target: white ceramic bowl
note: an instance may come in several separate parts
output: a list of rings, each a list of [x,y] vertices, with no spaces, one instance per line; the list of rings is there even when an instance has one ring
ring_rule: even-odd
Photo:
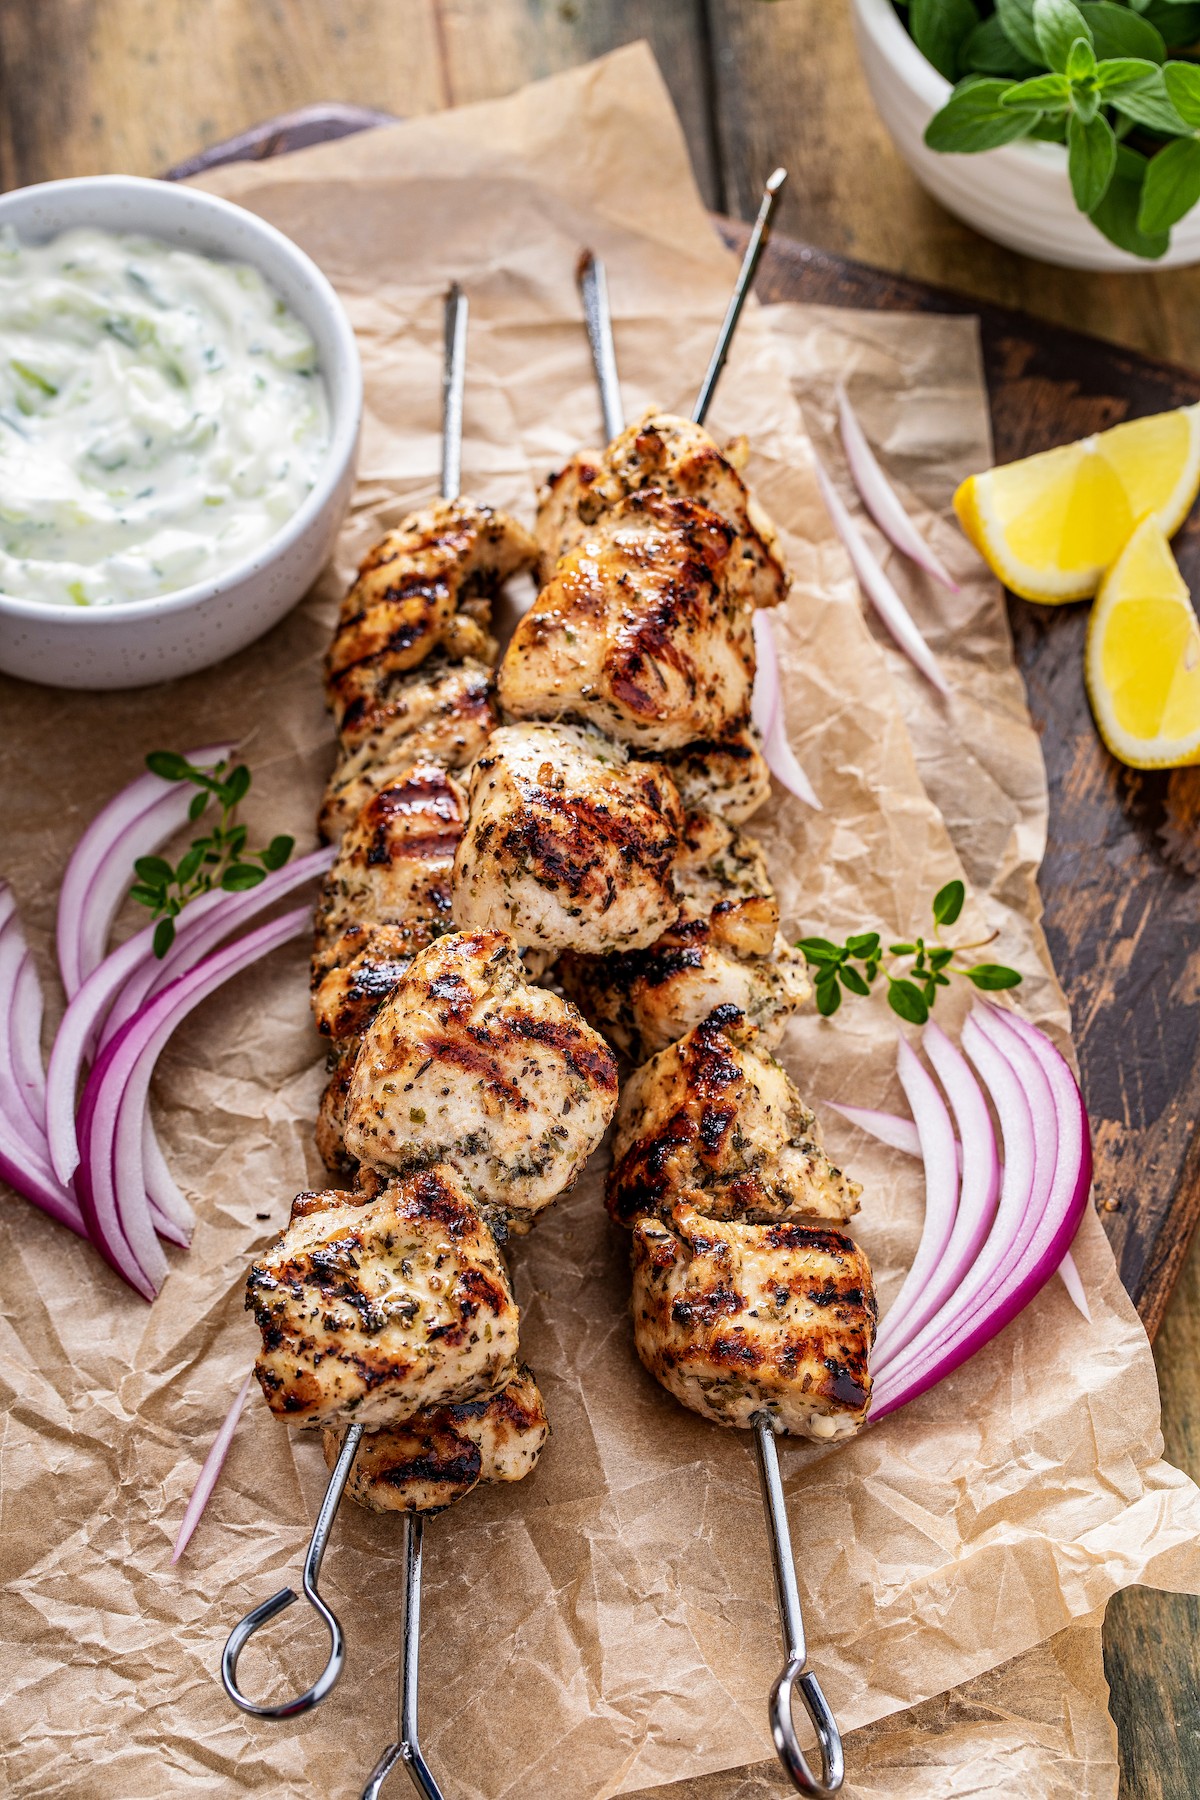
[[[1025,140],[973,155],[932,152],[922,141],[926,125],[950,95],[951,86],[918,51],[890,0],[853,0],[855,27],[862,64],[875,104],[899,151],[928,192],[971,227],[1016,251],[1062,266],[1105,271],[1148,271],[1187,265],[1200,260],[1200,208],[1196,208],[1173,228],[1169,250],[1152,263],[1114,245],[1076,208],[1070,189],[1065,148],[1059,145]]]
[[[332,437],[316,484],[288,523],[254,555],[216,577],[161,597],[90,608],[63,607],[0,594],[0,669],[54,687],[105,689],[142,686],[199,670],[241,649],[277,623],[311,585],[327,561],[352,491],[362,406],[362,369],[349,319],[326,277],[293,242],[255,215],[223,199],[171,183],[125,176],[102,176],[53,182],[0,194],[0,223],[13,226],[21,238],[42,242],[78,225],[144,233],[191,250],[250,263],[260,271],[312,333],[329,401]]]

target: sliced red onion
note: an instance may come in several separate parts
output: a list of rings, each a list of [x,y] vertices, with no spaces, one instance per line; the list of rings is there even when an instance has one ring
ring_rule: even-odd
[[[1091,1320],[1090,1308],[1082,1280],[1072,1254],[1069,1250],[1064,1256],[1057,1272],[1072,1302],[1087,1321]]]
[[[155,851],[186,821],[188,806],[196,791],[189,783],[172,783],[147,772],[124,789],[94,818],[75,847],[62,880],[57,917],[57,952],[62,981],[70,999],[103,956],[113,916],[134,878],[132,865],[135,857]],[[225,742],[186,753],[189,761],[199,766],[211,766],[229,755],[234,745]],[[162,802],[170,797],[176,804],[163,809]],[[176,824],[164,825],[167,817],[175,818]]]
[[[41,1038],[44,1004],[42,988],[31,953],[27,948],[17,974],[10,1017],[12,1057],[21,1093],[33,1120],[45,1138],[46,1075],[41,1052]]]
[[[841,436],[851,477],[868,512],[892,545],[950,591],[958,594],[960,589],[910,517],[877,459],[853,409],[843,385],[839,383],[837,393]]]
[[[910,1119],[883,1111],[829,1101],[824,1104],[886,1145],[916,1158],[921,1155],[920,1137],[915,1123]]]
[[[937,1087],[903,1035],[898,1039],[898,1073],[915,1120],[925,1172],[926,1196],[924,1223],[918,1249],[897,1297],[880,1324],[876,1340],[875,1367],[885,1367],[890,1356],[906,1338],[903,1334],[908,1320],[939,1267],[954,1230],[958,1198],[958,1179],[953,1128],[948,1110]]]
[[[898,646],[938,692],[949,699],[950,691],[938,664],[894,586],[879,563],[823,466],[817,458],[816,472],[821,491],[835,528],[848,554],[860,585]]]
[[[1005,1010],[988,1007],[985,1015],[1003,1022],[995,1032],[984,1031],[985,1008],[977,1008],[963,1028],[963,1047],[982,1076],[1000,1120],[1006,1152],[999,1210],[984,1252],[962,1287],[901,1354],[876,1385],[870,1416],[877,1419],[914,1399],[951,1373],[1008,1324],[1057,1270],[1077,1230],[1089,1196],[1092,1168],[1088,1121],[1078,1086],[1065,1060],[1046,1036]],[[1042,1113],[1042,1088],[1027,1098],[1020,1078],[1029,1070],[1026,1060],[1010,1053],[1017,1039],[1030,1051],[1047,1079],[1054,1110],[1055,1149],[1051,1160],[1034,1138],[1034,1112]],[[1042,1149],[1043,1169],[1038,1171],[1038,1148]],[[1044,1204],[1037,1203],[1045,1181]]]
[[[159,1054],[182,1019],[227,979],[310,927],[311,908],[304,905],[274,919],[219,951],[156,996],[135,1018],[126,1024],[99,1057],[86,1082],[78,1118],[82,1158],[76,1184],[88,1228],[105,1255],[136,1289],[152,1298],[165,1277],[167,1264],[156,1234],[145,1189],[143,1158],[143,1132],[149,1084]]]
[[[920,1156],[920,1144],[917,1130],[911,1119],[884,1111],[825,1101],[824,1105],[842,1115],[879,1141],[903,1153],[916,1157]],[[1091,1315],[1080,1275],[1073,1258],[1068,1251],[1057,1272],[1071,1300],[1086,1320],[1090,1321]],[[957,1148],[960,1172],[962,1164],[961,1144]]]
[[[147,955],[122,986],[102,1026],[98,1042],[101,1047],[150,999],[196,965],[229,935],[279,899],[330,869],[336,853],[331,847],[320,847],[269,875],[256,887],[237,893],[214,892],[191,902],[180,916],[176,938],[163,960]]]
[[[178,1561],[189,1541],[214,1491],[254,1379],[252,1370],[246,1377],[233,1402],[202,1465],[196,1484],[184,1512],[171,1557],[172,1564]]]
[[[94,1041],[105,1047],[119,1028],[163,985],[191,968],[218,942],[279,898],[329,868],[335,852],[323,847],[267,876],[258,886],[240,893],[215,892],[197,897],[181,914],[175,943],[162,961],[153,956],[154,925],[147,926],[108,956],[77,992],[60,1023],[51,1054],[47,1098],[47,1130],[54,1169],[61,1180],[69,1180],[80,1161],[75,1116],[79,1076]]]
[[[0,1175],[14,1190],[57,1222],[85,1238],[89,1235],[81,1211],[73,1193],[57,1181],[52,1173],[32,1152],[29,1146],[14,1135],[7,1117],[0,1117]]]
[[[33,966],[15,911],[0,926],[0,1063],[0,1105],[16,1138],[38,1149],[44,1148],[44,1127],[30,1074],[22,1069],[17,1058],[27,1054],[27,1041],[35,1026],[40,1032],[41,998],[35,975],[31,992],[25,972]]]
[[[763,739],[764,755],[772,774],[790,792],[816,810],[821,810],[821,803],[793,750],[788,736],[776,644],[770,620],[766,612],[758,609],[752,618],[756,651],[756,673],[752,701],[752,721],[758,728]]]
[[[184,1249],[190,1248],[193,1230],[179,1225],[174,1218],[163,1212],[154,1198],[148,1180],[147,1185],[147,1196],[150,1215],[156,1233],[159,1237]]]
[[[152,1210],[156,1216],[156,1230],[159,1235],[186,1246],[190,1244],[195,1224],[194,1209],[176,1182],[165,1159],[147,1106],[143,1121],[143,1139],[142,1150],[145,1190]],[[168,1221],[171,1229],[166,1231],[158,1222],[159,1218]]]
[[[980,1253],[995,1215],[1000,1182],[1000,1169],[995,1135],[985,1096],[964,1057],[935,1022],[930,1020],[923,1031],[923,1045],[952,1109],[961,1147],[961,1178],[953,1231],[935,1268],[922,1285],[905,1317],[898,1318],[879,1368],[907,1344],[958,1288]]]

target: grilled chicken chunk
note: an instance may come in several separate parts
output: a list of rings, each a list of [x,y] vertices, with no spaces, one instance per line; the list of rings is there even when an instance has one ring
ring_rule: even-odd
[[[681,1403],[720,1425],[748,1427],[756,1413],[766,1411],[784,1433],[820,1440],[852,1435],[864,1422],[870,1397],[869,1353],[874,1339],[876,1309],[868,1260],[847,1235],[834,1229],[793,1222],[758,1224],[707,1218],[698,1206],[682,1200],[667,1219],[642,1219],[633,1227],[633,1312],[636,1349],[645,1367]]]
[[[680,907],[676,921],[651,945],[596,957],[567,953],[558,966],[564,987],[585,1014],[614,1043],[638,1063],[683,1036],[718,1007],[734,1007],[757,1026],[767,1047],[779,1042],[791,1014],[812,996],[803,956],[789,945],[778,930],[779,907],[757,842],[709,813],[687,814],[674,872]]]
[[[743,574],[735,528],[702,503],[650,489],[633,493],[609,507],[561,559],[529,612],[522,617],[500,667],[498,686],[502,708],[516,719],[568,717],[590,724],[635,747],[662,751],[738,729],[748,717],[755,665],[752,613],[738,590]]]
[[[337,630],[326,659],[326,693],[340,732],[355,734],[365,717],[389,696],[394,679],[417,665],[440,646],[454,661],[472,657],[486,664],[494,660],[495,646],[487,631],[492,597],[504,580],[533,565],[537,551],[531,535],[506,514],[462,500],[440,501],[413,514],[370,550],[341,608]]]
[[[452,664],[440,657],[401,677],[380,706],[365,715],[349,749],[344,750],[329,782],[317,823],[324,841],[337,842],[365,805],[381,789],[403,779],[420,763],[435,763],[451,771],[466,767],[481,751],[498,719],[494,699],[494,677],[490,668],[475,662]]]
[[[638,1068],[622,1088],[606,1198],[611,1217],[623,1224],[664,1213],[685,1194],[696,1210],[711,1218],[761,1222],[799,1218],[842,1225],[856,1212],[861,1188],[831,1163],[822,1146],[816,1120],[783,1067],[762,1048],[759,1032],[736,1009],[720,1008],[681,1039]]]
[[[775,527],[748,490],[737,465],[744,460],[744,441],[724,454],[706,430],[686,419],[653,409],[619,435],[603,453],[579,452],[560,472],[550,478],[540,495],[536,528],[539,582],[549,582],[561,557],[574,549],[604,513],[628,495],[650,489],[700,502],[725,520],[736,533],[733,556],[739,571],[737,594],[753,606],[773,606],[786,599],[790,585]]]
[[[496,1239],[458,1175],[448,1168],[432,1168],[386,1185],[377,1198],[335,1192],[299,1196],[286,1232],[251,1266],[246,1297],[264,1339],[254,1370],[273,1413],[294,1424],[323,1424],[338,1419],[382,1426],[426,1407],[490,1395],[514,1376],[519,1314]]]
[[[479,1199],[504,1209],[515,1233],[526,1231],[538,1213],[575,1180],[614,1114],[617,1097],[616,1067],[610,1050],[567,1000],[531,983],[506,934],[483,932],[440,937],[415,959],[364,1036],[348,1093],[345,1148],[368,1169],[402,1172],[434,1162],[455,1168]]]
[[[346,937],[365,926],[390,926],[412,937],[412,954],[440,930],[449,929],[453,856],[466,818],[466,796],[460,784],[437,764],[421,764],[402,780],[376,793],[343,836],[337,859],[326,878],[317,910],[314,971],[319,981],[340,956],[359,954],[361,939]]]
[[[701,739],[690,743],[680,750],[662,752],[660,758],[674,782],[686,811],[705,810],[731,825],[742,822],[758,810],[770,796],[771,778],[757,729],[748,724],[719,740]]]
[[[373,1511],[430,1512],[447,1507],[482,1483],[520,1481],[532,1471],[550,1431],[542,1399],[530,1368],[520,1364],[513,1380],[491,1398],[421,1411],[403,1424],[364,1434],[345,1491],[354,1502]],[[323,1435],[326,1464],[332,1469],[345,1434],[327,1427]]]
[[[346,1152],[344,1138],[346,1104],[351,1076],[359,1045],[358,1038],[350,1038],[334,1045],[327,1064],[329,1078],[323,1092],[314,1133],[316,1148],[327,1168],[336,1176],[353,1181],[356,1169],[354,1159]]]
[[[519,945],[548,949],[568,946],[587,951],[652,943],[679,913],[671,870],[683,822],[675,787],[658,763],[628,759],[625,750],[587,729],[568,725],[528,724],[497,729],[470,773],[468,825],[455,857],[453,911],[460,928],[507,930]]]

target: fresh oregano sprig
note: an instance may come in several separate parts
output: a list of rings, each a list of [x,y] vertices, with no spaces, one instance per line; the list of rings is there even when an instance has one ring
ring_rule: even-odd
[[[1025,136],[1064,144],[1075,203],[1114,244],[1150,260],[1164,255],[1172,228],[1200,199],[1200,70],[1194,60],[1200,35],[1200,6],[1185,0],[988,0],[895,0],[920,51],[955,86],[949,100],[929,123],[924,141],[937,152],[978,153]]]
[[[229,892],[249,890],[287,862],[295,842],[291,836],[279,834],[262,850],[246,851],[247,827],[236,819],[237,810],[252,784],[248,766],[225,759],[208,768],[195,766],[179,753],[157,750],[146,757],[147,769],[169,782],[189,782],[198,789],[188,808],[188,820],[195,824],[214,803],[220,814],[210,831],[194,840],[175,866],[159,855],[140,856],[133,865],[137,879],[130,891],[131,899],[148,908],[158,921],[153,938],[154,954],[161,960],[174,942],[176,918],[190,900],[217,887]]]
[[[979,943],[955,946],[940,942],[941,928],[958,922],[966,896],[963,882],[955,879],[940,889],[933,899],[934,942],[918,936],[913,942],[892,942],[886,952],[900,963],[883,969],[884,948],[879,932],[857,933],[840,945],[821,937],[804,938],[797,944],[816,973],[814,983],[818,1010],[825,1017],[833,1016],[841,1005],[843,991],[869,997],[881,968],[886,980],[889,1006],[902,1018],[917,1025],[927,1022],[939,989],[950,985],[953,974],[962,975],[981,990],[996,991],[1013,987],[1023,980],[1019,972],[1004,965],[986,962],[963,964],[957,959],[983,946]]]

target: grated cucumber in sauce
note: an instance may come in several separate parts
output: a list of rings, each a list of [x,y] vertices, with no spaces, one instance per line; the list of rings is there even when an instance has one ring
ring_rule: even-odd
[[[89,229],[72,230],[45,244],[24,245],[9,228],[0,228],[0,592],[49,604],[100,606],[164,595],[217,575],[263,547],[296,512],[311,489],[329,444],[329,409],[311,335],[257,271],[143,237]]]

